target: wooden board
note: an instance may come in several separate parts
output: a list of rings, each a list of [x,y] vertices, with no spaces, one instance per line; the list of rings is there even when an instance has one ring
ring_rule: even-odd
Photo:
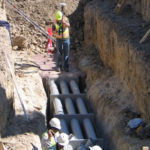
[[[126,4],[126,0],[119,0],[114,10],[115,15],[116,14],[120,14],[125,6]]]

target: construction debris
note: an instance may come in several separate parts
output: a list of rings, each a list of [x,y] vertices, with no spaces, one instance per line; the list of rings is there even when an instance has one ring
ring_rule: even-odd
[[[141,118],[135,118],[131,120],[128,122],[128,124],[129,128],[133,129],[138,127],[143,123],[143,119]]]
[[[126,4],[126,0],[119,0],[119,1],[116,6],[114,10],[115,15],[116,14],[120,14],[124,8]]]
[[[149,37],[150,33],[150,29],[149,29],[142,38],[139,43],[141,44]]]

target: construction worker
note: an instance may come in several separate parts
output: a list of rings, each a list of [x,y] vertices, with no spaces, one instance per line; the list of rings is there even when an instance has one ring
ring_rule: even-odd
[[[53,118],[49,121],[50,127],[50,129],[43,133],[42,138],[42,150],[57,150],[57,139],[60,133],[61,126],[60,121],[58,118]]]
[[[100,146],[96,145],[88,148],[90,149],[88,150],[102,150],[102,148]]]
[[[49,132],[53,133],[51,134],[54,135],[55,139],[56,142],[57,140],[57,139],[60,133],[61,128],[61,124],[59,119],[57,118],[53,118],[49,121],[50,127]]]
[[[54,29],[53,34],[56,38],[57,57],[57,65],[58,71],[63,71],[63,70],[67,72],[69,71],[69,62],[68,64],[69,59],[70,47],[70,43],[69,30],[70,24],[68,18],[66,16],[65,17],[61,11],[57,11],[55,17],[56,20],[55,25],[55,31]],[[62,63],[62,56],[64,53],[64,59],[63,57],[64,65]]]
[[[69,144],[69,135],[68,135],[65,133],[61,133],[57,139],[57,143],[58,141],[57,146],[58,150],[73,150],[72,146],[70,145]]]

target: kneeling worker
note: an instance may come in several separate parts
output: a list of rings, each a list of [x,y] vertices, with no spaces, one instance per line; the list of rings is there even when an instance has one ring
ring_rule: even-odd
[[[57,139],[60,133],[61,125],[60,120],[57,118],[52,118],[49,123],[50,125],[50,129],[48,130],[44,133],[43,132],[42,139],[42,150],[57,150]]]
[[[68,135],[65,133],[61,133],[57,139],[57,141],[58,147],[57,145],[58,150],[73,150],[73,149],[71,145],[69,145],[69,135]]]

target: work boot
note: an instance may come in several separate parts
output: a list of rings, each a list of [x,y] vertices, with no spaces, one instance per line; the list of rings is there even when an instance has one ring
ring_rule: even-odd
[[[67,67],[65,68],[64,69],[65,72],[69,72],[69,68]]]
[[[62,67],[57,67],[57,71],[60,72],[64,71],[63,70]]]

